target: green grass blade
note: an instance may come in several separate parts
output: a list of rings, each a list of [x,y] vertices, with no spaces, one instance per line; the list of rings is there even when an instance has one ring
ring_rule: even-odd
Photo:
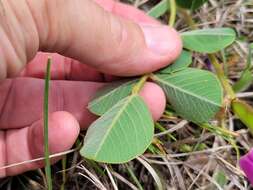
[[[48,190],[52,190],[52,185],[51,170],[49,154],[50,155],[49,149],[48,138],[48,117],[49,113],[48,109],[49,105],[48,106],[49,100],[49,90],[50,74],[51,62],[52,62],[51,58],[48,58],[47,66],[45,83],[44,96],[44,145],[45,163],[45,169],[47,181],[47,186]]]
[[[139,190],[144,190],[140,182],[133,171],[133,170],[130,165],[126,164],[124,166],[126,167],[127,171],[132,179],[135,183],[137,186]]]
[[[253,78],[251,69],[252,59],[252,48],[250,45],[249,47],[247,61],[246,66],[239,79],[233,86],[233,90],[236,92],[240,92],[248,89],[252,83],[253,82]]]
[[[67,155],[65,155],[62,160],[62,179],[61,190],[65,190],[65,186],[67,178],[66,171],[67,159]]]
[[[137,158],[136,158],[149,172],[153,178],[156,184],[157,188],[157,190],[161,190],[165,189],[163,187],[162,179],[161,181],[160,177],[153,167],[145,160],[139,157]]]

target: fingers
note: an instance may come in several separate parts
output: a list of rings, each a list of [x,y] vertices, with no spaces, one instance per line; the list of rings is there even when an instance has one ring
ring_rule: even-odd
[[[146,102],[149,109],[152,114],[154,120],[158,120],[162,115],[165,109],[166,104],[166,100],[165,95],[163,91],[159,86],[154,83],[149,82],[145,84],[140,93],[140,94],[144,100]]]
[[[2,114],[0,116],[0,128],[2,129],[19,128],[28,126],[42,117],[43,109],[44,80],[28,78],[19,78],[0,82],[0,91],[4,93],[0,93],[0,108]],[[49,111],[52,113],[58,111],[66,111],[71,113],[79,122],[82,128],[86,128],[97,118],[88,111],[86,107],[99,88],[103,86],[103,83],[87,82],[59,81],[51,81],[50,86]],[[165,106],[165,97],[163,92],[160,87],[152,83],[147,83],[142,90],[141,95],[144,99],[149,107],[154,119],[158,119],[163,113]]]
[[[51,70],[51,79],[54,80],[73,80],[90,81],[101,82],[105,79],[103,74],[88,66],[77,61],[60,55],[55,53],[44,53],[40,52],[38,53],[37,53],[35,58],[30,62],[20,74],[19,76],[25,77],[44,78],[46,74],[46,67],[48,58],[50,57],[52,61]]]
[[[166,26],[141,24],[136,24],[120,17],[117,17],[105,11],[91,1],[82,1],[78,1],[67,3],[62,8],[63,12],[67,14],[62,15],[60,24],[63,30],[57,31],[61,33],[57,36],[59,41],[63,41],[63,38],[70,43],[62,44],[62,43],[54,45],[48,44],[49,39],[42,44],[42,48],[47,50],[52,48],[57,50],[67,56],[72,57],[82,62],[86,62],[100,71],[110,74],[123,76],[134,75],[150,72],[158,69],[166,65],[176,59],[180,52],[181,48],[181,43],[179,36],[175,30]],[[84,16],[77,17],[75,13],[85,13]],[[69,26],[69,30],[64,32],[64,28],[68,28]]]
[[[98,70],[109,74],[127,76],[140,74],[150,72],[158,69],[172,62],[180,53],[182,46],[178,33],[174,29],[156,24],[151,24],[135,23],[121,17],[123,16],[131,18],[128,14],[124,14],[120,17],[112,14],[106,11],[91,0],[83,1],[81,0],[67,1],[63,3],[59,0],[34,1],[30,0],[17,2],[13,0],[4,2],[6,5],[6,11],[14,11],[16,14],[13,20],[22,24],[18,26],[13,22],[13,28],[17,27],[18,31],[28,31],[33,34],[27,34],[24,36],[13,36],[15,43],[8,43],[10,38],[9,33],[3,35],[3,45],[10,45],[5,49],[4,55],[8,53],[8,57],[5,56],[9,76],[13,76],[19,70],[23,63],[33,57],[38,49],[46,51],[57,52],[61,54],[78,60],[83,63],[87,63]],[[134,10],[120,4],[115,4],[113,11],[119,14],[120,10],[124,9],[130,12]],[[21,45],[25,47],[29,51],[18,53],[14,52]],[[36,39],[32,40],[28,36],[32,36]],[[33,18],[27,20],[26,17]],[[138,17],[143,18],[143,16]]]
[[[4,166],[34,159],[45,156],[44,155],[43,124],[43,120],[41,119],[32,124],[31,126],[20,129],[15,129],[6,131],[5,134],[0,134],[0,168]],[[70,114],[66,112],[55,112],[50,115],[49,120],[49,148],[51,154],[62,152],[67,150],[71,148],[76,140],[78,136],[79,132],[79,125],[75,118]],[[43,161],[39,162],[33,162],[9,168],[4,170],[0,170],[0,177],[15,175],[23,172],[43,167]],[[55,158],[50,161],[55,162],[60,158]],[[5,138],[2,136],[5,135]],[[5,141],[2,140],[5,139]]]
[[[43,124],[43,120],[41,118],[31,123],[32,124],[28,126],[23,128],[17,129],[11,129],[4,132],[0,132],[0,168],[9,165],[38,158],[44,156]],[[50,114],[49,121],[49,146],[51,154],[62,152],[67,150],[71,148],[75,141],[79,133],[79,125],[77,121],[73,115],[67,112],[58,111]],[[152,83],[147,83],[144,87],[140,94],[143,98],[152,113],[154,119],[158,119],[161,115],[165,107],[165,98],[163,93],[161,89],[156,85]],[[31,163],[24,164],[6,169],[0,169],[0,178],[2,177],[14,175],[27,171],[42,167],[43,167],[43,162],[29,162]],[[30,111],[30,115],[26,115],[27,119],[35,113]],[[55,158],[50,161],[55,162],[60,158]],[[72,110],[72,111],[76,116],[80,114]],[[74,95],[65,95],[69,98]],[[82,112],[80,108],[77,112]],[[30,110],[31,106],[26,109]]]
[[[46,74],[46,67],[49,56],[51,59],[53,64],[51,66],[50,72],[52,81],[53,80],[63,80],[82,81],[105,82],[110,82],[121,78],[119,77],[114,76],[110,75],[107,75],[103,74],[92,68],[86,64],[83,64],[78,61],[60,55],[56,53],[48,53],[38,52],[35,57],[25,68],[18,76],[25,77],[44,78]]]
[[[44,80],[39,79],[25,78],[16,78],[18,79],[6,80],[0,82],[0,92],[1,90],[0,99],[0,107],[1,111],[0,120],[0,128],[3,129],[19,128],[29,126],[35,121],[42,117],[43,112]],[[94,95],[97,90],[103,85],[102,83],[88,82],[59,81],[51,81],[50,84],[49,107],[49,112],[52,113],[58,111],[67,111],[73,114],[80,123],[82,127],[88,127],[95,118],[86,108],[88,103]]]

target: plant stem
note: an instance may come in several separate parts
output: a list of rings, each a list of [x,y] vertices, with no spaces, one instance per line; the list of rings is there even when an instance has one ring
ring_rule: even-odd
[[[217,59],[214,54],[209,54],[208,56],[215,70],[220,81],[221,82],[226,93],[229,97],[230,100],[232,100],[236,98],[236,96],[233,90],[226,77],[225,78],[225,74],[221,65],[219,64]]]
[[[48,113],[49,113],[48,109],[49,105],[48,106],[49,98],[49,88],[50,74],[51,62],[52,62],[51,58],[48,58],[46,76],[45,82],[44,97],[44,145],[45,163],[45,169],[47,181],[47,188],[48,190],[52,190],[52,184],[51,173],[50,160],[49,156],[50,154],[49,149],[49,145],[48,140],[49,142],[48,133]]]
[[[176,19],[176,11],[177,13],[176,8],[177,10],[176,6],[177,8],[175,0],[169,0],[170,6],[170,10],[169,25],[171,27],[173,27]]]
[[[191,18],[193,17],[187,12],[188,11],[182,8],[178,8],[179,12],[183,15],[183,19],[184,18],[186,22],[192,30],[198,29],[197,28],[195,21]]]
[[[134,86],[132,90],[132,94],[138,94],[144,85],[146,81],[147,81],[150,76],[150,74],[145,74],[147,75],[143,75],[140,79],[138,83]]]

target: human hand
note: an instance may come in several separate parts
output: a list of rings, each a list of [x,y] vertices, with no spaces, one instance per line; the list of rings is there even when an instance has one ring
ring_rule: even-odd
[[[166,26],[161,25],[141,12],[134,8],[120,3],[116,3],[110,0],[95,0],[99,5],[89,0],[74,0],[70,1],[54,0],[35,1],[31,0],[2,0],[0,6],[0,103],[0,168],[7,165],[37,158],[43,156],[43,124],[42,117],[43,109],[44,71],[48,54],[37,53],[38,51],[51,52],[56,52],[62,55],[51,54],[53,61],[49,105],[50,109],[49,126],[49,144],[51,153],[61,152],[69,149],[75,141],[81,128],[87,128],[96,117],[85,108],[97,89],[113,79],[110,75],[125,76],[132,76],[154,71],[165,66],[175,60],[180,53],[182,46],[179,36],[176,31]],[[165,107],[165,97],[160,87],[152,83],[147,83],[141,91],[141,95],[147,104],[155,120],[160,117]],[[0,170],[0,177],[14,175],[44,166],[42,162],[34,162]],[[108,74],[103,76],[100,72]]]

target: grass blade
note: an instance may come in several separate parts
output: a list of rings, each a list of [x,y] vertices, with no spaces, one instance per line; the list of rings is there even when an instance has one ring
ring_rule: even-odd
[[[47,66],[45,83],[44,96],[44,145],[45,163],[45,169],[47,182],[47,186],[48,190],[52,190],[52,186],[51,171],[50,160],[49,156],[50,154],[49,150],[48,137],[48,110],[49,94],[49,90],[50,72],[51,62],[52,62],[51,58],[48,58]]]
[[[149,172],[153,178],[157,186],[157,188],[158,190],[162,190],[164,189],[163,186],[162,182],[156,171],[154,169],[148,162],[143,159],[139,157],[135,158],[142,164],[143,164],[143,165]]]

